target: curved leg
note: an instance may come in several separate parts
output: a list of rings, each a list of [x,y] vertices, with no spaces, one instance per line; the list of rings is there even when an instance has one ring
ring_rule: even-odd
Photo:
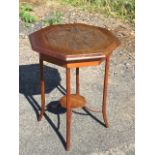
[[[103,117],[105,124],[106,128],[110,127],[109,126],[107,119],[106,110],[106,101],[107,93],[108,81],[108,77],[109,65],[110,57],[109,55],[106,59],[105,68],[104,82],[104,86],[103,99],[103,108],[102,109],[103,113]]]
[[[41,89],[41,112],[39,116],[38,121],[40,121],[41,120],[43,115],[44,115],[45,107],[45,99],[44,88],[45,90],[44,86],[45,88],[44,84],[44,80],[43,67],[43,61],[40,57],[40,75]]]
[[[67,90],[66,94],[67,92],[66,97],[66,105],[67,111],[66,115],[67,119],[66,124],[67,129],[66,130],[66,148],[68,152],[70,149],[70,135],[71,121],[71,113],[70,98],[70,68],[66,68],[66,92]]]
[[[76,94],[80,95],[79,94],[79,68],[76,68]]]

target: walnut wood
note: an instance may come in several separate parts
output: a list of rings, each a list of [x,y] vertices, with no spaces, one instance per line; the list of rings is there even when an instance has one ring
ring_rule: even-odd
[[[83,60],[70,61],[68,62],[55,58],[42,54],[40,54],[42,59],[45,61],[50,62],[54,64],[58,65],[62,67],[72,68],[76,68],[90,66],[95,66],[101,64],[101,63],[104,59],[103,57],[101,60],[101,58],[90,60],[89,59]]]
[[[79,95],[79,68],[76,68],[76,94]]]
[[[45,88],[44,83],[44,79],[43,66],[43,60],[44,59],[40,58],[40,75],[41,89],[41,112],[38,119],[40,121],[41,120],[43,115],[44,115],[45,105],[45,94],[44,93],[45,89],[44,86]]]
[[[66,68],[66,64],[68,63],[64,61],[50,56],[44,54],[40,54],[42,59],[45,61],[52,63],[56,65],[61,66]]]
[[[85,60],[85,62],[75,62],[67,63],[67,67],[70,68],[84,67],[89,66],[95,66],[101,64],[101,63],[103,59],[99,59],[97,60]]]
[[[84,97],[76,94],[71,94],[70,97],[70,104],[71,108],[75,108],[84,107],[86,103],[86,101]],[[62,107],[66,108],[66,96],[65,96],[60,99],[60,103]]]
[[[110,127],[109,126],[107,119],[106,108],[106,99],[107,95],[108,83],[108,79],[109,65],[110,57],[109,55],[106,59],[105,68],[104,83],[103,98],[103,109],[102,107],[103,113],[103,117],[105,124],[106,128]]]
[[[119,40],[109,31],[107,29],[95,26],[77,23],[73,23],[75,24],[62,24],[49,26],[42,29],[33,33],[29,36],[32,47],[32,49],[42,54],[50,56],[54,58],[55,58],[66,61],[83,60],[87,59],[104,58],[112,52],[112,50],[116,48],[119,44]]]
[[[66,68],[66,106],[67,110],[66,117],[67,117],[66,126],[67,127],[66,130],[66,150],[70,150],[70,132],[71,128],[70,130],[71,126],[71,108],[70,93],[70,69],[68,68]]]
[[[39,116],[39,121],[44,114],[45,104],[44,84],[43,71],[43,61],[51,62],[52,63],[66,68],[66,96],[62,97],[60,100],[61,105],[67,109],[66,118],[66,149],[70,151],[70,142],[71,120],[71,112],[72,108],[84,107],[86,103],[85,98],[79,95],[79,67],[92,66],[99,65],[106,58],[105,71],[104,83],[103,98],[103,104],[102,109],[103,117],[106,127],[109,127],[106,113],[106,101],[108,81],[109,59],[110,55],[115,48],[120,44],[119,40],[107,29],[90,25],[76,23],[73,24],[62,24],[49,26],[44,28],[29,35],[30,42],[33,50],[38,52],[40,56],[40,70],[41,92],[41,108],[42,106],[41,112]],[[70,94],[70,68],[76,68],[76,94]]]

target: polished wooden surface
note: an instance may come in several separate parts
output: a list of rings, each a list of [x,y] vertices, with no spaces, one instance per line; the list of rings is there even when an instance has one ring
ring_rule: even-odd
[[[119,40],[109,31],[107,29],[95,26],[77,23],[73,23],[75,24],[66,24],[54,25],[46,27],[40,30],[33,33],[29,36],[30,40],[33,50],[45,55],[67,61],[79,60],[90,59],[100,58],[104,58],[112,52],[112,50],[116,48],[119,44]]]
[[[86,101],[84,97],[76,94],[71,94],[70,97],[70,106],[71,108],[75,108],[84,107],[86,103]],[[66,108],[66,96],[65,96],[60,99],[60,103],[62,107]]]

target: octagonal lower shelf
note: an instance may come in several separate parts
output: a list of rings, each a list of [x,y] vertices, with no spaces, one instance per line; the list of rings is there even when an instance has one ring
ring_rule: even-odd
[[[71,108],[75,108],[84,107],[86,103],[86,101],[84,97],[80,95],[75,94],[71,94],[70,97],[70,102]],[[66,96],[64,96],[60,99],[60,103],[62,107],[66,108]]]

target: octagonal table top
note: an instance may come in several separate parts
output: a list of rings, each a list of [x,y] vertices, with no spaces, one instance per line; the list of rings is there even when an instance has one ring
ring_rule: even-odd
[[[104,28],[79,23],[76,23],[72,24],[62,24],[49,26],[41,29],[29,35],[30,42],[33,50],[36,51],[41,54],[49,56],[65,61],[81,60],[90,59],[103,58],[110,54],[120,43],[118,39],[108,30]]]

